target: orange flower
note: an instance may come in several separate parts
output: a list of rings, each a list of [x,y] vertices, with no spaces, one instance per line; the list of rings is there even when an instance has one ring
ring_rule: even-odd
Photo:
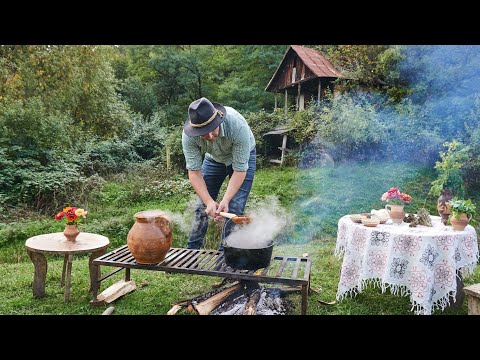
[[[63,211],[57,213],[55,217],[56,220],[62,220],[62,219],[67,223],[65,224],[72,225],[77,224],[79,221],[80,217],[85,218],[88,213],[88,212],[83,209],[69,206],[64,208]]]

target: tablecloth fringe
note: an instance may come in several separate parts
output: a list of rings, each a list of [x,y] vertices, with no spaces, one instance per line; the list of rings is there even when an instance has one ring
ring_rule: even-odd
[[[337,245],[334,252],[334,256],[338,257],[336,258],[341,258],[344,254],[346,249],[346,245]]]
[[[456,299],[456,290],[451,291],[442,297],[438,299],[432,304],[431,308],[423,303],[416,302],[411,296],[411,291],[404,285],[384,283],[381,279],[375,279],[363,279],[360,284],[342,293],[337,293],[337,300],[341,301],[347,297],[354,297],[363,291],[367,286],[371,285],[381,289],[382,293],[385,293],[388,288],[392,294],[396,296],[410,296],[410,302],[413,303],[411,310],[418,315],[430,315],[434,310],[439,309],[443,310],[450,305],[450,298]],[[473,264],[472,267],[476,267]]]

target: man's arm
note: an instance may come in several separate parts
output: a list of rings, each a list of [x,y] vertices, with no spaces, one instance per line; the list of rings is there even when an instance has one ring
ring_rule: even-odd
[[[200,170],[189,170],[188,173],[189,179],[194,189],[197,194],[207,207],[206,211],[209,216],[215,217],[215,213],[217,209],[218,205],[215,201],[210,195],[208,191],[207,187]]]
[[[238,191],[243,183],[246,176],[246,171],[234,171],[228,183],[227,189],[222,200],[219,205],[217,209],[216,213],[219,214],[219,212],[229,212],[229,203]],[[214,220],[219,220],[223,217],[217,215]]]

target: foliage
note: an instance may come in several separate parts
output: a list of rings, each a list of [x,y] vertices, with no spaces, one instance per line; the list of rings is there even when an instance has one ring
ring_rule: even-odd
[[[462,197],[464,196],[464,185],[461,168],[463,167],[464,163],[468,158],[468,153],[469,147],[467,147],[455,140],[451,142],[445,142],[443,146],[447,148],[447,152],[440,152],[441,161],[437,161],[435,167],[438,173],[438,177],[432,182],[432,186],[429,193],[436,196],[440,195],[443,189],[447,188],[451,190],[452,194]]]
[[[460,199],[456,197],[449,202],[451,211],[455,214],[456,219],[459,219],[461,213],[465,213],[468,217],[472,216],[473,217],[476,213],[476,206],[473,204],[471,199]]]
[[[347,84],[347,88],[354,88],[360,86],[376,89],[382,89],[394,99],[399,100],[407,94],[398,66],[405,58],[403,46],[395,45],[350,45],[320,46],[318,45],[313,47],[321,51],[330,58],[333,63],[345,74],[351,79]]]
[[[320,141],[335,159],[350,158],[365,159],[375,155],[381,144],[388,138],[386,126],[380,120],[380,114],[373,102],[370,101],[366,95],[358,94],[358,96],[345,94],[337,96],[327,103],[320,105],[317,110],[318,114],[318,136]]]

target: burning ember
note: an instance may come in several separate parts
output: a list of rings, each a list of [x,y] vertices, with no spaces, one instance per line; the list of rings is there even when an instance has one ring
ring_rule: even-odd
[[[255,313],[258,315],[287,315],[288,307],[286,301],[282,297],[282,293],[279,289],[273,288],[269,289],[262,287],[258,289],[250,296],[244,293],[238,296],[231,301],[222,303],[218,308],[211,312],[211,315],[243,315],[247,309],[248,311],[247,305],[250,299],[254,296],[258,296],[259,298],[255,308]]]
[[[289,302],[284,297],[287,293],[291,291],[291,288],[268,288],[253,281],[247,281],[235,281],[228,286],[224,286],[186,301],[176,304],[173,307],[167,314],[174,315],[181,307],[186,306],[188,311],[201,315],[286,315],[290,307]],[[225,281],[218,286],[223,285]]]

